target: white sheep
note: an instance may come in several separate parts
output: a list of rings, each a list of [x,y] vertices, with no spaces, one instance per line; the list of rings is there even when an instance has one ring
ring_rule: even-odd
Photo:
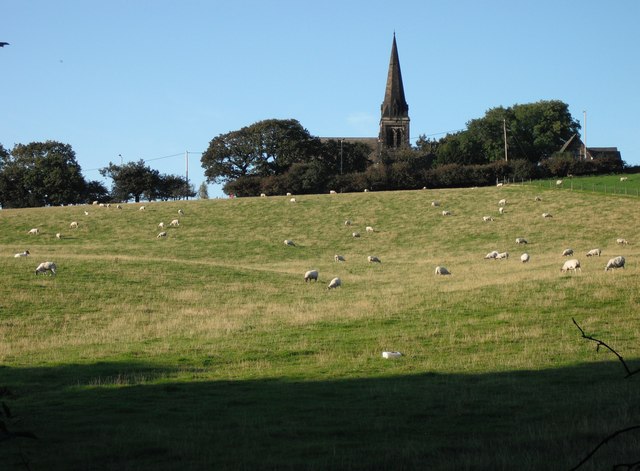
[[[535,196],[534,201],[538,202],[542,201],[542,198],[539,196]]]
[[[586,256],[589,257],[596,256],[600,257],[601,255],[601,250],[598,248],[594,248],[596,249],[591,249],[591,250],[587,252]]]
[[[561,186],[563,184],[563,180],[560,179],[556,181],[556,186]]]
[[[38,235],[39,233],[39,229],[37,228],[33,228],[28,231],[29,236],[30,235]]]
[[[432,207],[438,207],[440,206],[440,202],[436,200],[437,201],[432,201],[431,204]]]
[[[338,193],[334,190],[330,190],[329,194],[336,194]]]
[[[504,184],[501,182],[500,182],[495,185],[498,187],[503,187]]]
[[[116,208],[118,209],[122,209],[122,206],[119,204],[117,204]]]
[[[610,269],[624,268],[625,262],[625,260],[623,256],[617,256],[617,257],[610,259],[607,264],[604,271],[608,271]]]
[[[509,253],[507,252],[501,252],[503,253],[498,253],[495,258],[498,259],[508,259],[509,257]]]
[[[437,266],[435,269],[435,274],[438,275],[449,275],[451,274],[448,269],[443,266]]]
[[[546,212],[542,214],[542,217],[545,218],[552,218],[553,216],[549,213]]]
[[[370,191],[369,190],[365,188],[363,191],[366,192]]]
[[[352,237],[357,238],[361,237],[360,236],[360,233],[358,232],[353,232],[352,235]]]
[[[14,256],[14,258],[26,257],[30,255],[30,254],[29,250],[26,250],[20,253],[16,253]]]
[[[345,220],[344,225],[346,226],[350,226],[352,224],[351,220],[347,220],[349,219]]]
[[[171,221],[169,225],[172,227],[177,227],[181,224],[179,224],[179,220],[177,219],[175,219]]]
[[[92,205],[97,205],[100,203],[98,201],[94,201],[93,200]]]
[[[41,262],[35,270],[35,274],[37,275],[40,273],[44,274],[48,272],[51,276],[56,274],[56,270],[57,268],[55,263],[51,262]]]
[[[139,211],[144,211],[146,210],[146,206],[142,205],[144,206],[140,206]]]
[[[310,270],[306,272],[305,271],[304,278],[305,282],[309,282],[307,281],[313,280],[317,282],[318,278],[318,271],[316,270]]]
[[[499,207],[498,210],[500,215],[504,214],[505,210],[504,211],[504,207]]]
[[[62,239],[62,234],[60,233],[56,233],[55,237],[58,239]]]
[[[157,238],[163,238],[167,237],[167,232],[163,231],[164,232],[160,232],[157,236]]]
[[[561,269],[561,272],[573,271],[575,274],[579,269],[581,272],[581,268],[579,260],[575,259],[571,259],[566,261]]]
[[[163,229],[165,228],[165,226],[164,222],[161,222],[158,224],[158,228]]]
[[[334,254],[334,261],[337,262],[344,262],[345,260],[344,256],[336,254],[335,256]]]
[[[620,181],[623,182],[628,180],[628,177],[620,177]]]
[[[267,195],[265,193],[261,193],[260,196],[260,197],[265,198],[266,198]]]
[[[292,196],[292,193],[288,192],[287,191],[286,196]]]
[[[442,212],[442,216],[450,216],[451,214],[452,213],[448,210],[443,210]]]
[[[528,241],[526,239],[522,238],[516,238],[515,241],[516,244],[528,244]]]
[[[501,201],[500,199],[498,203],[499,205],[500,206],[505,206],[507,204],[507,200],[505,199],[501,199]]]
[[[495,259],[499,253],[500,252],[494,251],[487,253],[484,258],[487,259]]]
[[[368,256],[367,258],[369,263],[381,263],[381,260],[376,256]]]
[[[337,278],[333,278],[330,282],[327,289],[333,289],[337,288],[341,286],[341,282],[340,278],[336,277]]]
[[[371,226],[366,226],[365,230],[366,230],[367,233],[372,233],[374,232],[374,228]]]
[[[296,203],[297,201],[295,197],[292,197],[290,200],[291,203]]]
[[[286,239],[284,241],[284,245],[289,246],[295,246],[295,244],[292,240]]]
[[[530,257],[528,253],[523,253],[520,258],[521,262],[523,263],[527,263],[530,259]]]
[[[88,216],[89,214],[89,212],[85,210],[84,213],[85,216]]]
[[[79,225],[77,221],[74,221],[70,223],[70,228],[75,229],[77,229]]]
[[[485,222],[489,222],[495,220],[490,216],[483,216],[483,221]]]
[[[178,209],[178,213],[180,216],[184,215],[184,211],[182,209]]]
[[[624,245],[628,245],[629,243],[626,239],[622,238],[618,238],[616,241],[617,244]]]
[[[573,249],[569,248],[567,248],[562,252],[562,256],[570,256],[574,254],[574,253]]]

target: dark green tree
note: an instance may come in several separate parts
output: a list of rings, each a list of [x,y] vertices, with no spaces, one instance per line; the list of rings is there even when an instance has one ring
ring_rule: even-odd
[[[0,203],[5,207],[27,207],[76,203],[82,202],[86,195],[86,182],[82,176],[80,166],[77,162],[74,151],[70,145],[54,141],[34,142],[26,145],[16,144],[10,154],[4,149],[0,154]]]
[[[174,175],[163,175],[165,174],[159,176],[157,192],[157,198],[165,201],[171,199],[176,200],[195,196],[195,192],[191,186],[187,181],[185,177]]]
[[[122,165],[117,165],[110,162],[108,167],[100,169],[100,173],[104,176],[113,179],[112,196],[116,201],[126,201],[133,198],[135,202],[139,202],[143,194],[147,200],[157,199],[160,180],[159,172],[145,165],[144,159],[137,162],[132,162]]]

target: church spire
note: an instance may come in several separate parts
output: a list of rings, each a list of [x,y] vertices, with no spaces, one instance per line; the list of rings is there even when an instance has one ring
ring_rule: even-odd
[[[408,106],[405,97],[400,65],[396,42],[395,31],[394,33],[386,86],[384,100],[381,106],[381,114],[379,139],[383,148],[396,148],[405,146],[409,146],[409,123]]]

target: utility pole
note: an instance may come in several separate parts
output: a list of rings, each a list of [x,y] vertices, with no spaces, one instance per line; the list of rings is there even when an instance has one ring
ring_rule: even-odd
[[[186,183],[185,194],[185,198],[188,199],[189,187],[189,158],[188,156],[189,152],[185,150],[186,175]]]
[[[583,111],[584,132],[584,137],[583,141],[584,147],[584,159],[586,162],[587,158],[587,125],[586,110]]]
[[[506,123],[506,119],[503,119],[503,125],[504,145],[504,149],[505,161],[508,161],[508,147],[507,142]]]
[[[343,172],[343,143],[344,139],[340,139],[340,173],[342,176]]]

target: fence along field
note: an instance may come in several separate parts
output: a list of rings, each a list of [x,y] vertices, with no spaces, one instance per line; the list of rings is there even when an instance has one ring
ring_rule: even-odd
[[[157,203],[123,205],[123,210],[93,206],[0,211],[0,273],[0,398],[20,421],[4,418],[10,430],[31,432],[39,438],[0,441],[0,462],[12,469],[425,469],[571,469],[610,432],[640,423],[638,377],[627,378],[616,357],[585,342],[571,320],[617,349],[634,368],[638,363],[640,209],[635,198],[515,186],[496,188],[298,196],[295,204],[285,197]],[[639,435],[629,432],[601,449],[580,469],[596,469],[639,460]],[[560,274],[565,248],[572,248],[582,265],[582,274]],[[35,266],[46,259],[57,263],[57,276],[34,275]],[[627,259],[626,269],[604,273],[606,260],[620,254]],[[159,224],[178,218],[180,227],[166,227],[167,238],[157,238]],[[484,255],[493,250],[510,252],[507,260],[484,260]],[[304,283],[303,274],[317,268],[320,281]],[[340,276],[343,287],[327,291],[330,278]],[[381,351],[402,351],[402,358],[382,359]],[[434,276],[437,264],[449,268],[452,276]],[[602,248],[602,257],[584,257],[588,249]],[[507,198],[504,214],[498,214],[498,200]],[[518,260],[525,250],[532,258],[526,265]],[[29,249],[29,257],[13,258],[13,254]],[[618,236],[631,241],[627,246],[615,244]],[[378,256],[382,263],[368,263],[368,255]],[[527,246],[514,244],[517,237],[528,239]],[[345,255],[346,262],[334,262],[335,253]],[[33,227],[40,228],[37,237],[26,233]]]

